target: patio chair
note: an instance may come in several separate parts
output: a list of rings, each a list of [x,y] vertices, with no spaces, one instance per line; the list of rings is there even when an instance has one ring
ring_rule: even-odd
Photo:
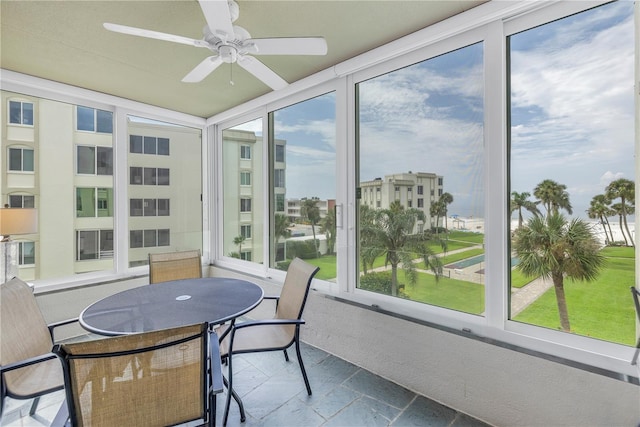
[[[90,425],[94,427],[130,426],[170,426],[203,419],[207,426],[215,426],[215,411],[216,395],[223,391],[223,385],[218,342],[214,334],[210,341],[208,323],[173,328],[70,344],[56,345],[53,351],[61,358],[64,371],[69,419],[73,426]]]
[[[190,251],[174,252],[165,253],[149,254],[149,281],[151,284],[168,281],[175,280],[195,278],[202,278],[201,254],[199,249]]]
[[[54,329],[59,326],[76,322],[77,318],[54,323],[47,325],[30,286],[18,278],[13,279],[0,285],[0,419],[2,415],[5,397],[21,400],[34,399],[29,412],[30,417],[35,416],[40,396],[64,389],[63,372],[60,363],[51,351],[54,343]]]
[[[277,301],[275,315],[272,319],[241,322],[221,327],[218,331],[222,356],[228,363],[228,388],[232,391],[232,355],[236,354],[283,350],[286,361],[290,361],[286,349],[295,343],[296,354],[308,394],[312,394],[300,351],[300,325],[305,324],[302,315],[312,280],[319,268],[297,258],[290,263],[280,296],[268,296],[263,298]],[[224,420],[225,426],[228,416],[231,393],[227,393]]]
[[[631,290],[634,301],[636,313],[640,322],[640,291],[635,286],[631,286]],[[637,363],[640,352],[640,338],[638,338],[634,355],[631,362],[632,365],[636,365]]]

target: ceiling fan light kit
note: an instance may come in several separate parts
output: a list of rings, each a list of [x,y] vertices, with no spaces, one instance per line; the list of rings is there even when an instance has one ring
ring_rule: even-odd
[[[239,17],[239,5],[233,0],[198,0],[207,23],[203,30],[203,38],[199,40],[186,37],[111,23],[105,23],[104,27],[108,30],[125,34],[177,43],[208,49],[215,54],[206,58],[192,69],[181,81],[188,83],[196,83],[201,81],[223,63],[231,64],[236,63],[275,91],[285,87],[289,84],[272,70],[252,55],[325,55],[327,51],[326,40],[322,37],[293,37],[252,39],[248,31],[232,23]]]

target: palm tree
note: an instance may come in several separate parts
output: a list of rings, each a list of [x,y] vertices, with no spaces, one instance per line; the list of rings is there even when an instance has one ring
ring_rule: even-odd
[[[327,246],[326,254],[328,255],[334,253],[334,250],[336,238],[336,218],[334,209],[330,209],[325,217],[321,221],[321,232],[325,233]]]
[[[375,210],[370,208],[369,205],[363,204],[359,208],[359,225],[360,223],[359,249],[360,259],[362,263],[362,269],[364,274],[368,274],[368,269],[373,267],[376,257],[383,255],[376,241],[377,235],[375,225]]]
[[[441,211],[444,217],[445,221],[445,232],[448,231],[447,211],[448,205],[452,204],[454,200],[452,195],[448,192],[444,192],[439,198],[439,202],[441,203]]]
[[[520,261],[517,268],[527,276],[536,277],[551,277],[554,286],[561,330],[571,332],[568,310],[564,290],[564,276],[589,282],[596,279],[604,263],[604,258],[600,253],[600,245],[590,225],[581,219],[574,219],[569,222],[561,214],[553,213],[545,217],[536,216],[530,219],[526,225],[516,230],[513,243],[513,247]]]
[[[522,209],[525,209],[531,213],[535,215],[541,215],[541,214],[535,202],[528,200],[531,195],[529,192],[525,192],[519,193],[514,190],[511,194],[512,196],[510,203],[510,213],[513,214],[513,212],[518,211],[518,228],[522,228],[523,220]]]
[[[317,206],[318,200],[317,198],[312,198],[308,199],[304,199],[301,206],[301,216],[307,219],[311,224],[314,243],[316,258],[318,253],[318,244],[316,240],[315,226],[319,221],[321,219],[319,206]]]
[[[413,234],[414,227],[418,220],[426,221],[424,211],[414,208],[405,209],[399,202],[394,201],[388,209],[373,210],[373,221],[369,223],[361,223],[361,234],[371,243],[375,242],[375,247],[380,255],[385,255],[385,266],[391,264],[391,294],[396,297],[398,284],[397,275],[398,265],[402,264],[405,275],[413,285],[416,281],[417,277],[413,260],[413,254],[419,254],[423,259],[424,263],[438,278],[442,273],[442,265],[440,260],[428,246],[427,242],[431,241],[431,232],[425,232]]]
[[[570,216],[572,213],[572,207],[569,200],[569,195],[566,189],[566,185],[560,184],[555,181],[549,179],[545,179],[535,187],[533,194],[538,199],[537,203],[541,203],[545,208],[548,215],[558,213],[560,209],[565,209]]]
[[[233,243],[239,247],[238,252],[238,258],[242,258],[242,245],[246,239],[245,238],[243,235],[238,235],[233,239]]]
[[[631,243],[631,245],[635,247],[635,245],[628,227],[627,216],[632,212],[635,201],[635,185],[633,181],[627,179],[621,178],[610,183],[605,190],[605,194],[609,200],[620,199],[620,209],[619,213],[621,220],[620,226],[622,231],[622,226],[623,222],[627,234]],[[628,244],[625,237],[625,244]]]
[[[606,243],[612,243],[614,238],[608,219],[608,217],[616,213],[610,208],[610,202],[605,195],[596,195],[591,200],[589,209],[586,212],[589,218],[599,220],[605,234],[605,239]]]
[[[440,216],[441,218],[443,212],[446,208],[442,202],[441,200],[439,200],[431,202],[430,209],[430,214],[431,216],[436,218],[436,222],[435,227],[436,234],[439,234],[439,224]]]
[[[274,256],[273,258],[275,262],[275,252],[277,248],[277,244],[281,237],[285,239],[284,256],[286,260],[286,241],[291,235],[291,231],[288,227],[290,222],[288,217],[286,215],[279,213],[275,213],[274,218],[274,240],[275,244],[273,246],[274,252]]]

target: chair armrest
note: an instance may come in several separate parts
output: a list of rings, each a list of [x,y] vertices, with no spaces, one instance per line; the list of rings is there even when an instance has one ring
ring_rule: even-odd
[[[211,383],[211,393],[216,394],[223,392],[223,378],[221,362],[221,358],[218,339],[215,332],[209,331],[209,356],[210,358],[209,363]]]
[[[300,325],[306,322],[302,319],[267,319],[267,320],[245,321],[247,322],[237,323],[234,325],[234,329],[240,329],[244,328],[265,325],[286,325],[291,324]]]
[[[263,300],[279,300],[280,298],[280,296],[263,296]]]
[[[68,319],[56,322],[51,323],[47,325],[49,330],[49,331],[52,341],[55,341],[54,336],[54,329],[57,327],[77,322],[80,320],[77,318],[70,318],[72,319]]]
[[[48,360],[58,358],[54,353],[47,353],[45,354],[26,359],[16,362],[5,365],[0,366],[0,373],[2,373],[18,369],[39,363]]]

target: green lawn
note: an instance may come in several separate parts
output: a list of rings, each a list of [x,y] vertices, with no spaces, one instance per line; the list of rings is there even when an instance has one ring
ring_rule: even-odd
[[[572,331],[577,334],[629,345],[635,345],[635,311],[632,298],[629,289],[634,283],[634,258],[628,256],[630,248],[607,248],[606,252],[608,256],[606,265],[596,282],[588,283],[565,279],[565,291]],[[555,329],[559,328],[559,321],[554,290],[553,287],[530,306],[517,316],[514,320]]]
[[[405,284],[405,292],[410,299],[416,301],[474,314],[481,314],[484,310],[484,286],[472,283],[444,277],[439,279],[436,283],[435,276],[425,273],[418,273],[415,285]],[[400,278],[404,275],[399,274]]]
[[[455,231],[449,231],[449,240],[456,240],[463,241],[475,244],[483,244],[484,240],[484,234],[482,233],[471,232]]]

